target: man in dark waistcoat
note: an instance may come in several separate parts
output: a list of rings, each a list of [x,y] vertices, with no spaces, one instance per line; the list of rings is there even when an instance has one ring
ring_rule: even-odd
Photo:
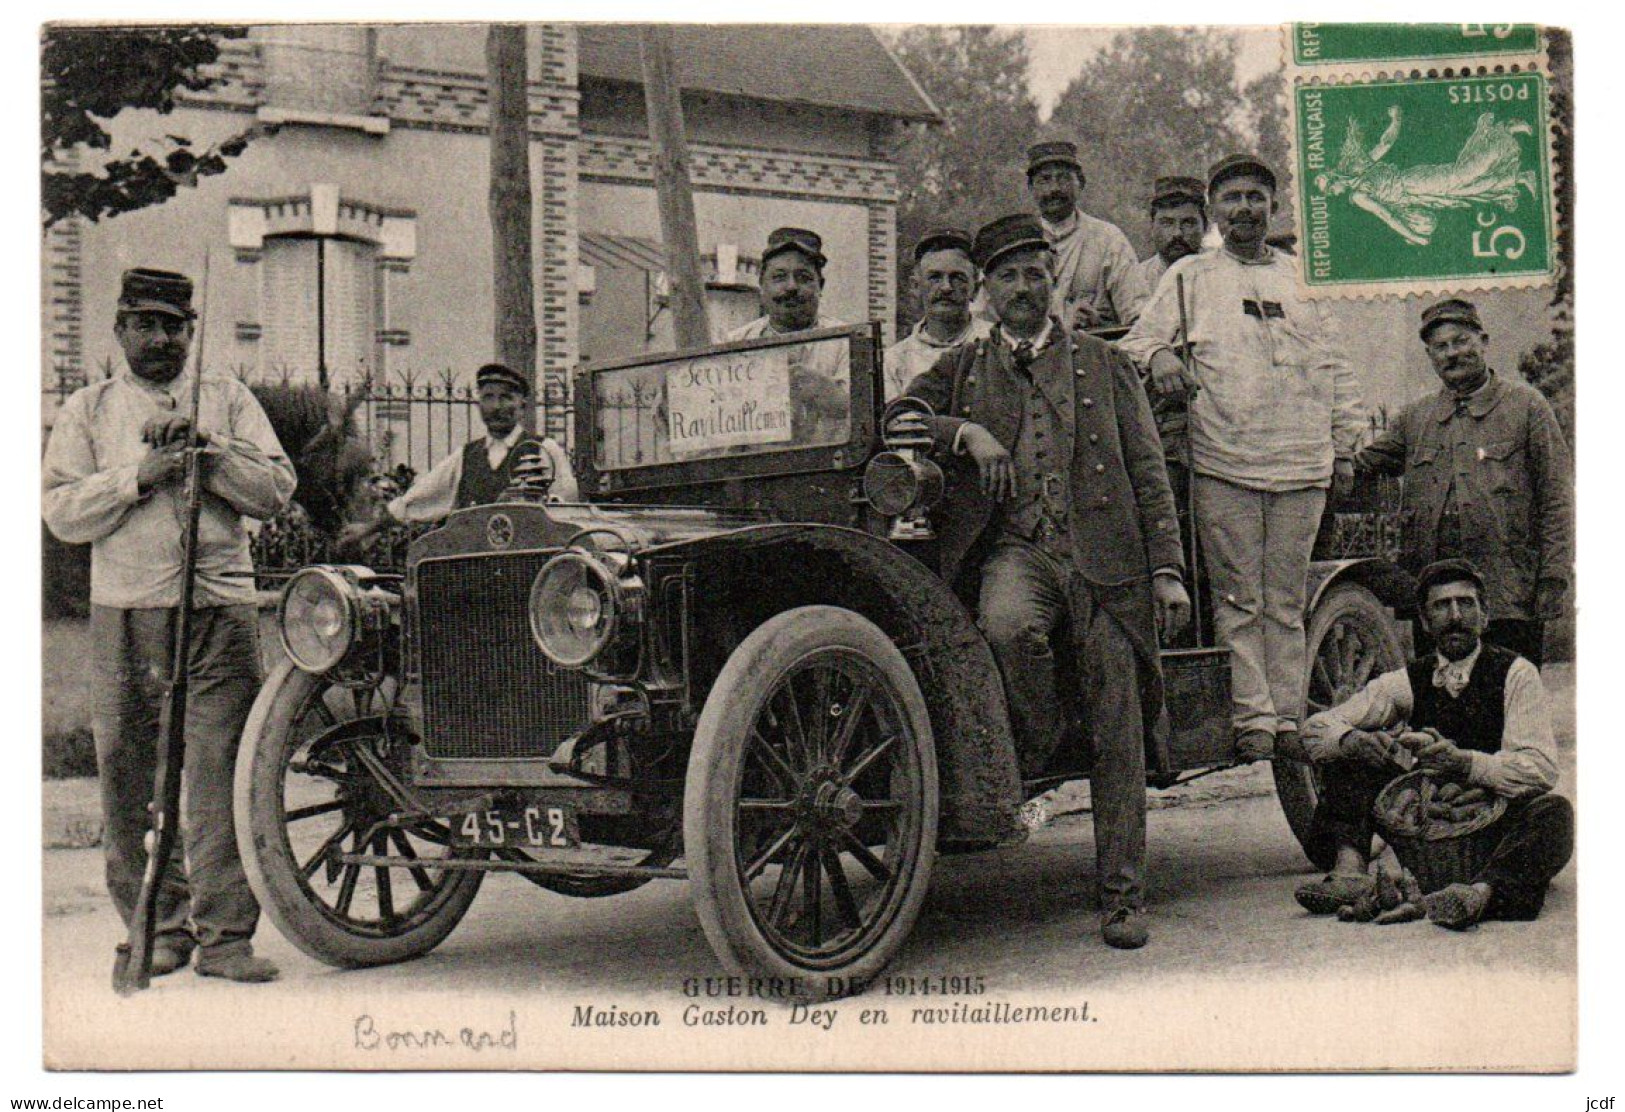
[[[522,420],[530,389],[523,375],[501,364],[493,363],[481,367],[476,374],[479,410],[487,435],[469,442],[460,452],[450,454],[417,479],[405,493],[388,503],[377,520],[346,529],[344,542],[355,544],[392,525],[436,522],[455,510],[496,502],[515,481],[515,472],[552,477],[547,496],[550,501],[573,502],[579,498],[578,487],[565,450],[549,437],[537,437],[525,431]]]
[[[1405,769],[1395,761],[1400,741],[1375,732],[1408,723],[1407,745],[1420,767],[1432,769],[1446,778],[1508,798],[1511,807],[1499,822],[1503,837],[1485,867],[1467,883],[1451,885],[1425,898],[1428,917],[1443,926],[1462,930],[1484,919],[1534,919],[1542,908],[1549,883],[1570,859],[1573,848],[1573,807],[1567,799],[1552,793],[1558,778],[1550,719],[1539,673],[1529,661],[1482,638],[1487,623],[1484,580],[1468,561],[1450,558],[1426,567],[1418,580],[1418,609],[1436,645],[1434,653],[1374,679],[1348,701],[1314,716],[1307,722],[1303,745],[1322,772],[1323,789],[1311,832],[1311,846],[1336,852],[1331,875],[1297,890],[1299,904],[1322,915],[1356,899],[1371,885],[1366,876],[1374,829],[1373,805],[1382,788]],[[1422,730],[1438,734],[1424,740]]]
[[[1054,255],[1036,218],[1020,214],[995,221],[978,232],[973,249],[998,324],[990,335],[954,349],[913,382],[906,395],[926,399],[937,413],[930,430],[947,469],[947,497],[935,517],[943,577],[977,596],[978,618],[1001,668],[1024,777],[1041,776],[1063,733],[1064,719],[1056,678],[1054,635],[1069,623],[1095,754],[1091,776],[1103,934],[1109,944],[1130,949],[1144,944],[1145,741],[1163,705],[1155,628],[1176,629],[1188,616],[1179,533],[1160,446],[1145,395],[1132,366],[1109,345],[1065,328],[1048,313],[1054,278]]]

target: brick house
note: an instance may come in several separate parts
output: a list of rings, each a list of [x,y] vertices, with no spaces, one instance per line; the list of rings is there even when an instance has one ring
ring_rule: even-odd
[[[128,265],[157,265],[200,275],[205,245],[211,248],[206,345],[209,364],[316,381],[319,359],[333,384],[446,371],[462,383],[493,354],[484,26],[468,24],[337,25],[268,25],[227,44],[220,65],[225,83],[185,99],[172,117],[126,112],[116,119],[114,147],[175,132],[207,145],[259,121],[278,126],[219,174],[165,204],[96,223],[64,221],[44,240],[44,382],[94,379],[119,362],[112,329],[118,275]],[[756,316],[757,255],[769,229],[786,223],[813,228],[823,236],[830,262],[824,312],[848,321],[893,320],[896,178],[891,152],[898,127],[936,121],[936,108],[872,31],[856,26],[685,26],[676,30],[698,229],[714,329]],[[535,229],[538,366],[549,432],[564,436],[568,374],[577,363],[672,346],[635,27],[622,25],[532,24],[529,33],[530,118]],[[403,407],[385,420],[414,421]]]

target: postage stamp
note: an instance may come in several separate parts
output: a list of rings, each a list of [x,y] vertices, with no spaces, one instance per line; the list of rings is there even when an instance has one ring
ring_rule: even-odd
[[[1368,69],[1374,63],[1437,61],[1455,64],[1471,59],[1513,60],[1536,57],[1542,50],[1540,28],[1532,24],[1441,24],[1349,23],[1343,24],[1299,23],[1288,25],[1287,63],[1325,75],[1341,66],[1359,65]]]
[[[1304,260],[1303,281],[1308,289],[1334,296],[1417,293],[1430,290],[1510,288],[1548,282],[1556,264],[1546,77],[1538,71],[1454,78],[1298,85],[1293,89],[1295,200]]]

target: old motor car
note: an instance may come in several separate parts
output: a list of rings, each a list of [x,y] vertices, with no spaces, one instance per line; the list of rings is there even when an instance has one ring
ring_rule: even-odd
[[[944,476],[906,420],[881,419],[878,329],[861,326],[585,368],[576,385],[578,473],[586,503],[565,505],[519,496],[459,512],[411,545],[403,575],[344,565],[303,568],[283,588],[279,619],[287,658],[268,679],[244,735],[237,774],[237,829],[252,886],[271,919],[304,952],[340,967],[396,962],[428,952],[459,923],[488,871],[512,871],[555,893],[607,897],[660,878],[686,878],[708,941],[730,971],[802,979],[823,995],[852,991],[877,973],[905,939],[925,897],[936,853],[994,847],[1023,839],[1022,801],[1090,771],[1087,739],[1074,730],[1043,777],[1021,780],[995,660],[964,604],[933,571],[929,511]],[[1312,701],[1323,705],[1403,658],[1390,606],[1405,599],[1403,576],[1380,558],[1316,563],[1310,617]],[[1164,652],[1171,714],[1148,745],[1149,783],[1155,788],[1233,765],[1226,654],[1197,641]],[[1316,797],[1310,768],[1280,761],[1275,770],[1286,819],[1301,838]]]

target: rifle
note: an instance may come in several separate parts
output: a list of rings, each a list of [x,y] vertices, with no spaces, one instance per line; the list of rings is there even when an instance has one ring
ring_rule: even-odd
[[[179,604],[175,623],[171,671],[165,699],[160,715],[160,741],[150,813],[150,828],[145,838],[148,857],[126,942],[117,948],[112,987],[124,997],[149,986],[158,898],[163,875],[173,854],[178,834],[182,773],[185,751],[185,723],[188,692],[197,541],[202,500],[201,463],[198,428],[203,373],[204,332],[198,333],[186,437],[185,512]],[[206,250],[203,267],[199,320],[206,319],[210,258]]]
[[[1183,449],[1183,461],[1186,474],[1185,490],[1187,533],[1187,557],[1191,588],[1191,602],[1193,631],[1197,646],[1203,645],[1203,636],[1200,595],[1201,582],[1198,568],[1199,550],[1194,502],[1194,474],[1190,406],[1191,396],[1188,392],[1185,398],[1185,429]],[[1195,382],[1192,347],[1190,339],[1185,290],[1185,275],[1176,274],[1176,292],[1180,321],[1180,355],[1188,385]]]

